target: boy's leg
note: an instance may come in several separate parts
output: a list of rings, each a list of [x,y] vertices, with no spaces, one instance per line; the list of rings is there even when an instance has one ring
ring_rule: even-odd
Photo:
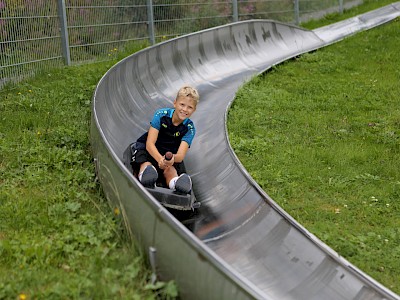
[[[140,165],[139,174],[143,172],[147,166],[153,165],[149,162],[145,162]]]
[[[191,192],[192,188],[192,184],[190,176],[185,173],[182,173],[176,180],[175,185],[175,189],[176,191],[184,194],[188,194]]]
[[[145,162],[140,165],[140,169],[138,177],[139,181],[146,187],[150,187],[154,188],[157,180],[158,178],[158,174],[156,168],[149,162]]]
[[[147,151],[142,149],[138,149],[140,150],[136,151],[135,156],[133,160],[133,168],[137,170],[136,173],[139,180],[145,187],[155,187],[156,182],[158,178],[158,173],[156,169],[153,165],[151,161],[151,158]]]
[[[169,187],[171,180],[179,176],[178,175],[176,168],[173,166],[170,167],[164,170],[164,174],[163,172],[166,182],[166,183]]]
[[[190,193],[192,188],[192,185],[190,176],[185,173],[181,173],[178,177],[178,172],[176,168],[172,166],[164,170],[164,176],[168,185],[170,189],[174,189],[179,192],[186,194]],[[184,171],[185,170],[183,164],[180,169],[178,164],[177,168],[181,170],[178,171],[182,171],[182,166]]]

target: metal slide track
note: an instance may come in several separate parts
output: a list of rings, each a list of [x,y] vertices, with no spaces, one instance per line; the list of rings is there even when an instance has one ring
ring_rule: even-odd
[[[287,59],[325,46],[357,32],[371,28],[392,20],[400,15],[400,1],[380,9],[328,26],[311,31],[283,23],[267,20],[252,20],[225,25],[184,36],[147,48],[124,59],[111,68],[99,82],[93,97],[91,138],[97,173],[105,193],[113,208],[117,207],[130,235],[134,237],[147,252],[150,248],[150,261],[162,280],[176,279],[182,299],[304,299],[308,300],[319,299],[400,299],[400,297],[355,267],[301,226],[266,194],[249,175],[240,163],[230,147],[226,131],[226,116],[228,108],[240,86],[252,77]],[[188,171],[192,175],[195,195],[202,205],[191,222],[182,223],[152,197],[125,168],[122,160],[124,149],[149,127],[149,121],[157,108],[170,106],[178,90],[184,83],[198,87],[201,99],[193,119],[197,129],[197,135],[185,161]]]

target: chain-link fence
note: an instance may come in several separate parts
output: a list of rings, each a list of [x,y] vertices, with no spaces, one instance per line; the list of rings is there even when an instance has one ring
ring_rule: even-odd
[[[23,79],[28,75],[49,65],[53,66],[62,65],[63,59],[61,49],[59,30],[59,19],[56,1],[37,0],[35,1],[10,1],[0,0],[0,88],[6,81],[18,81]]]
[[[181,35],[232,22],[250,19],[272,19],[297,24],[310,16],[324,12],[341,12],[344,7],[359,4],[363,0],[178,0],[174,1],[170,0],[0,0],[0,87],[9,82],[16,82],[49,67],[56,67],[67,64],[107,59],[116,55],[119,50],[136,44],[147,45],[155,43]]]

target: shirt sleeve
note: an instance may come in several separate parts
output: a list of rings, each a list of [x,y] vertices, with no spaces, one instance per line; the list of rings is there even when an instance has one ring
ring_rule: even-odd
[[[187,133],[183,136],[182,141],[184,141],[188,143],[189,147],[190,147],[194,138],[196,131],[194,125],[192,121],[189,121],[187,125],[188,129]]]
[[[150,123],[152,127],[158,130],[160,130],[161,122],[162,115],[163,116],[168,114],[168,110],[166,109],[158,109],[154,114],[153,118]]]

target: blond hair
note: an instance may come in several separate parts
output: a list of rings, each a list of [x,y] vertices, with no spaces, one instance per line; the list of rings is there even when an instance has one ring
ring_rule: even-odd
[[[189,97],[193,99],[196,103],[196,105],[198,104],[199,100],[199,95],[198,91],[194,88],[189,86],[184,86],[180,88],[177,95],[177,98],[182,97]]]

